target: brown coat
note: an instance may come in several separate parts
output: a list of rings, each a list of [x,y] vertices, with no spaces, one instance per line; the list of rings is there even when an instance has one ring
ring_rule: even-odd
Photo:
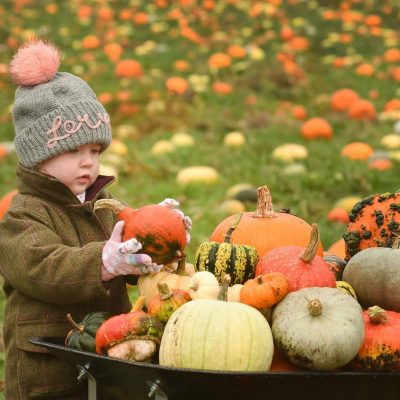
[[[19,166],[17,170],[19,193],[14,196],[11,208],[0,224],[0,272],[4,279],[4,290],[6,297],[4,328],[4,342],[6,350],[6,399],[13,400],[42,397],[45,393],[53,393],[56,397],[77,387],[77,369],[58,360],[44,349],[30,344],[27,339],[33,336],[49,337],[65,337],[70,328],[66,321],[66,314],[71,313],[75,320],[80,320],[91,311],[106,311],[116,314],[129,311],[130,305],[124,278],[114,278],[106,288],[101,279],[101,251],[116,221],[110,210],[93,211],[93,204],[96,199],[110,197],[103,189],[115,179],[102,176],[87,190],[86,201],[82,204],[72,192],[58,180],[36,171]]]

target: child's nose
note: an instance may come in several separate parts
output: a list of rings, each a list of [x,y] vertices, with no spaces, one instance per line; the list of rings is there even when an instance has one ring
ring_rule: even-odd
[[[91,154],[86,154],[82,157],[81,164],[81,165],[86,166],[92,166],[94,162],[93,157]]]

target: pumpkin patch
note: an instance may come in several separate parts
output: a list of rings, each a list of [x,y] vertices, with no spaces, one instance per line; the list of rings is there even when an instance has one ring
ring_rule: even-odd
[[[21,0],[0,3],[0,86],[2,97],[0,104],[0,227],[17,216],[23,197],[31,194],[14,173],[19,161],[13,118],[15,86],[9,83],[9,62],[19,45],[32,37],[42,36],[59,44],[64,55],[60,69],[86,80],[109,115],[114,139],[100,157],[100,174],[117,178],[99,197],[121,199],[96,202],[94,214],[83,214],[89,224],[99,224],[98,216],[125,220],[124,240],[135,236],[155,263],[166,265],[160,272],[125,278],[132,303],[138,293],[144,305],[123,315],[112,315],[96,309],[97,299],[91,298],[59,315],[66,345],[73,352],[99,349],[96,358],[113,357],[115,365],[133,365],[129,360],[182,368],[259,372],[270,378],[269,370],[287,371],[302,383],[305,376],[320,375],[322,387],[326,376],[306,371],[353,371],[345,376],[350,379],[359,372],[390,374],[399,370],[398,317],[400,310],[399,244],[400,228],[399,174],[400,170],[400,1],[380,0],[301,1],[297,0],[133,0],[47,1]],[[193,223],[190,243],[181,216],[155,204],[165,197],[176,198]],[[105,294],[110,283],[102,284],[94,265],[87,265],[93,285],[104,293],[107,310],[126,309]],[[72,207],[92,209],[101,178],[88,191],[83,205],[71,195]],[[99,235],[89,234],[98,247],[109,236],[111,223]],[[343,391],[354,398],[367,397],[361,384],[354,392]],[[275,397],[268,384],[260,397]],[[81,250],[78,242],[71,251],[86,251],[83,236]],[[5,303],[10,299],[5,269]],[[176,370],[178,387],[187,383]],[[250,384],[242,398],[255,394]],[[376,398],[387,398],[384,386]],[[36,218],[44,210],[28,210]],[[163,377],[159,386],[168,391]],[[321,399],[332,394],[321,390]]]

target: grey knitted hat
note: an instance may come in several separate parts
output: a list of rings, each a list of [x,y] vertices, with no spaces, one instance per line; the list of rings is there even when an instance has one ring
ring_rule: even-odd
[[[30,42],[19,49],[13,58],[10,65],[10,74],[13,82],[19,85],[16,91],[13,109],[13,120],[16,134],[14,143],[22,165],[31,168],[59,154],[67,152],[85,144],[96,143],[101,144],[103,152],[111,142],[112,137],[109,117],[103,106],[97,99],[95,94],[88,84],[78,77],[72,74],[63,72],[57,72],[60,61],[60,52],[52,45],[39,40]]]

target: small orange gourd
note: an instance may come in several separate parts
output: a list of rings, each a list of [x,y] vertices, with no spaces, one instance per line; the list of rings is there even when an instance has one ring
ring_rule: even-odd
[[[271,307],[281,301],[287,293],[288,289],[288,283],[286,277],[280,273],[274,272],[261,275],[258,276],[245,282],[240,292],[240,301],[243,303],[258,309],[263,309]]]

